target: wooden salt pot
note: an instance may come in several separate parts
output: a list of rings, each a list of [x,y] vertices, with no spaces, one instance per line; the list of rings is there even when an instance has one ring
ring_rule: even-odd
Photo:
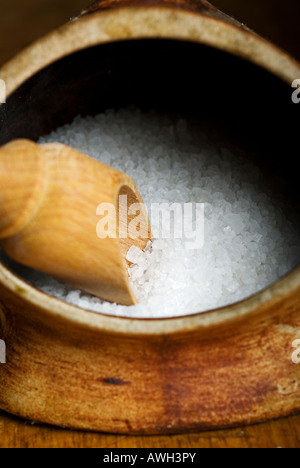
[[[0,368],[0,407],[9,412],[30,419],[67,427],[132,434],[168,433],[249,424],[290,414],[300,409],[300,366],[293,358],[300,335],[300,267],[265,290],[237,304],[202,314],[155,320],[121,318],[92,313],[65,303],[41,293],[16,276],[5,264],[0,264],[0,303],[1,337],[6,342],[7,363]],[[133,104],[141,107],[192,115],[208,133],[218,130],[224,138],[261,164],[281,192],[276,174],[280,174],[295,201],[299,195],[295,153],[299,124],[299,107],[292,102],[292,82],[300,76],[300,66],[296,61],[237,22],[215,9],[206,1],[169,0],[159,1],[97,1],[75,20],[35,43],[1,69],[0,76],[7,84],[7,103],[0,108],[0,143],[4,144],[16,138],[36,139],[80,114],[86,115]]]

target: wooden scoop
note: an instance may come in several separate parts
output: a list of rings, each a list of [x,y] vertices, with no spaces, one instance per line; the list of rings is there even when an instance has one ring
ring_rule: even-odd
[[[108,301],[130,306],[137,302],[129,283],[126,253],[133,244],[143,250],[151,237],[148,215],[141,196],[132,180],[128,176],[69,147],[58,143],[39,145],[27,140],[16,140],[0,149],[0,246],[15,261],[49,274],[78,288]],[[138,239],[131,237],[129,228],[133,218],[119,209],[119,198],[122,194],[123,206],[127,196],[128,208],[136,203],[140,204]],[[115,234],[110,228],[115,225]],[[106,229],[110,229],[109,238]],[[100,219],[99,214],[106,215]],[[108,211],[103,210],[107,205]]]

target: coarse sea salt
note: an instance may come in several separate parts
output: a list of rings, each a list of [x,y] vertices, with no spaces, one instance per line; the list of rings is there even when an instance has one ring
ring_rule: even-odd
[[[234,303],[261,290],[277,280],[300,263],[299,218],[286,202],[276,197],[267,186],[260,170],[247,160],[237,156],[220,144],[212,143],[193,123],[183,119],[160,116],[154,112],[143,113],[135,108],[117,111],[109,111],[95,117],[77,117],[72,124],[67,125],[40,139],[40,143],[59,142],[69,145],[128,174],[135,181],[148,208],[153,203],[205,203],[204,222],[205,235],[203,247],[191,250],[186,248],[186,239],[153,239],[153,243],[148,243],[144,252],[134,246],[127,252],[127,258],[130,263],[129,274],[132,287],[139,301],[139,305],[128,307],[108,303],[77,290],[50,277],[11,262],[0,251],[0,258],[28,282],[43,291],[67,302],[92,311],[115,315],[146,318],[175,316],[201,312]]]

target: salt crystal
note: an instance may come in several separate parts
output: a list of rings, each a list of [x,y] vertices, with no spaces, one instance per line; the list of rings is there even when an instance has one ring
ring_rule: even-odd
[[[139,266],[146,266],[146,259],[145,255],[143,251],[137,247],[133,245],[134,246],[131,246],[127,253],[126,258],[128,261]]]

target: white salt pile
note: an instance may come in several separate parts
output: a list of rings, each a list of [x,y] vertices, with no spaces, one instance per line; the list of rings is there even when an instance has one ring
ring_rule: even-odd
[[[297,224],[283,202],[278,200],[266,186],[262,173],[248,161],[234,155],[228,150],[209,141],[191,122],[159,116],[154,113],[144,114],[134,108],[116,112],[110,111],[96,117],[76,118],[74,122],[41,139],[39,143],[50,142],[62,142],[128,174],[136,183],[148,207],[153,203],[205,203],[205,241],[203,247],[191,250],[186,248],[186,239],[154,239],[144,253],[134,248],[129,251],[128,258],[134,264],[130,269],[131,283],[140,303],[132,308],[108,303],[71,288],[45,275],[18,267],[18,272],[37,288],[68,302],[93,311],[132,317],[166,317],[199,312],[233,303],[261,290],[283,276],[300,262],[300,238]]]

